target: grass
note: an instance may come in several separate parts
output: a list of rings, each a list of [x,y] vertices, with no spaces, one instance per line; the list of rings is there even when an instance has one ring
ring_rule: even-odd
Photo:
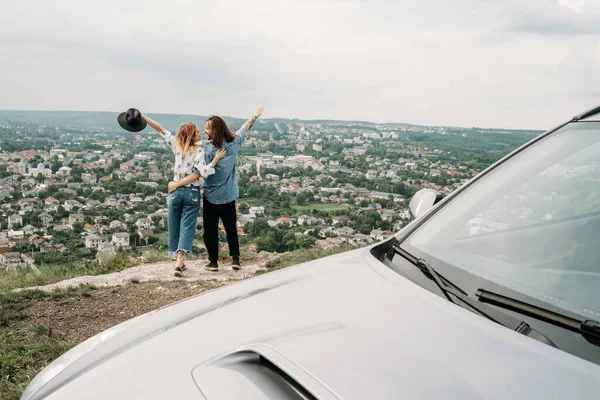
[[[144,263],[153,263],[158,262],[169,261],[170,259],[167,252],[165,251],[160,251],[155,249],[151,249],[145,252],[144,252],[140,260]]]
[[[157,244],[168,247],[168,233],[167,231],[164,231],[156,233],[153,235],[158,238],[159,242],[158,240]]]
[[[56,333],[50,326],[35,325],[29,329],[28,335],[9,328],[0,328],[0,398],[4,400],[18,400],[26,386],[37,373],[52,361],[76,344]]]
[[[266,264],[267,272],[306,262],[355,249],[359,247],[351,246],[341,246],[326,249],[318,248],[304,249],[282,254],[279,258],[271,261]]]
[[[89,285],[80,286],[46,292],[38,290],[8,291],[0,292],[0,399],[7,400],[18,400],[26,386],[40,370],[76,344],[60,335],[50,326],[35,324],[28,327],[25,331],[15,330],[12,323],[26,318],[25,310],[28,300],[46,298],[66,306],[71,306],[75,301],[72,296],[80,295],[88,298],[96,287]]]
[[[124,253],[119,253],[115,258],[103,264],[94,263],[83,261],[80,263],[74,263],[57,265],[53,264],[43,264],[38,267],[39,273],[27,270],[20,270],[12,272],[0,272],[0,292],[9,291],[17,288],[41,286],[58,282],[63,280],[85,275],[100,275],[119,271],[137,265],[140,261],[130,257]]]
[[[43,298],[49,296],[48,293],[37,290],[28,290],[26,291],[14,292],[12,291],[0,293],[0,328],[7,327],[9,326],[11,321],[25,318],[23,311],[25,307],[25,301],[29,299]]]
[[[45,298],[50,299],[60,304],[62,304],[74,296],[91,297],[91,291],[97,290],[97,287],[87,284],[76,287],[69,287],[66,289],[55,289],[49,292],[40,290],[5,291],[0,293],[0,328],[10,326],[11,321],[17,320],[25,318],[24,310],[27,300],[32,300]]]
[[[315,204],[301,205],[295,205],[291,206],[298,211],[305,211],[314,209],[324,211],[332,211],[339,210],[347,208],[339,205],[340,204],[324,203],[313,203]]]

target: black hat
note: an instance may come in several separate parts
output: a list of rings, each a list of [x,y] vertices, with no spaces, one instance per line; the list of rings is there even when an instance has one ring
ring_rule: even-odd
[[[125,112],[120,114],[117,118],[119,125],[126,130],[132,132],[138,132],[143,130],[147,125],[146,120],[142,118],[142,115],[140,111],[134,108],[130,108]]]

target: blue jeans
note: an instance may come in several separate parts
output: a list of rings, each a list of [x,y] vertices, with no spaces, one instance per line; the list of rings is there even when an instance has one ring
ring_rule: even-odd
[[[201,204],[200,199],[200,188],[196,186],[181,187],[172,192],[168,197],[168,225],[169,247],[169,255],[175,256],[178,251],[182,250],[191,255],[193,241],[195,233],[196,222],[198,217]]]

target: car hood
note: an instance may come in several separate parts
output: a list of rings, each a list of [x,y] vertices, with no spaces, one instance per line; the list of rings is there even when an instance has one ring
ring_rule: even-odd
[[[235,364],[233,357],[244,352],[257,354],[267,359],[288,377],[320,398],[366,399],[405,398],[433,399],[448,398],[474,399],[537,398],[581,398],[600,392],[600,367],[519,334],[465,310],[414,284],[386,267],[372,256],[368,249],[360,249],[259,276],[177,303],[143,317],[132,326],[100,344],[72,363],[44,388],[49,399],[164,398],[227,398],[226,393],[243,372],[244,364],[223,380],[223,360]],[[253,378],[242,380],[246,387],[259,381]]]

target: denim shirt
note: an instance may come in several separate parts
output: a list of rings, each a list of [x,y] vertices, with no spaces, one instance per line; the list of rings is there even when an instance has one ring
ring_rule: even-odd
[[[242,126],[235,134],[235,139],[231,142],[224,141],[223,147],[227,152],[226,156],[219,161],[215,168],[215,173],[205,178],[203,187],[204,189],[204,195],[210,203],[217,204],[225,204],[236,200],[239,196],[238,180],[236,170],[236,165],[237,155],[240,151],[242,145],[245,141],[246,137],[246,133]],[[204,149],[206,164],[210,164],[216,153],[217,149],[211,142]]]

